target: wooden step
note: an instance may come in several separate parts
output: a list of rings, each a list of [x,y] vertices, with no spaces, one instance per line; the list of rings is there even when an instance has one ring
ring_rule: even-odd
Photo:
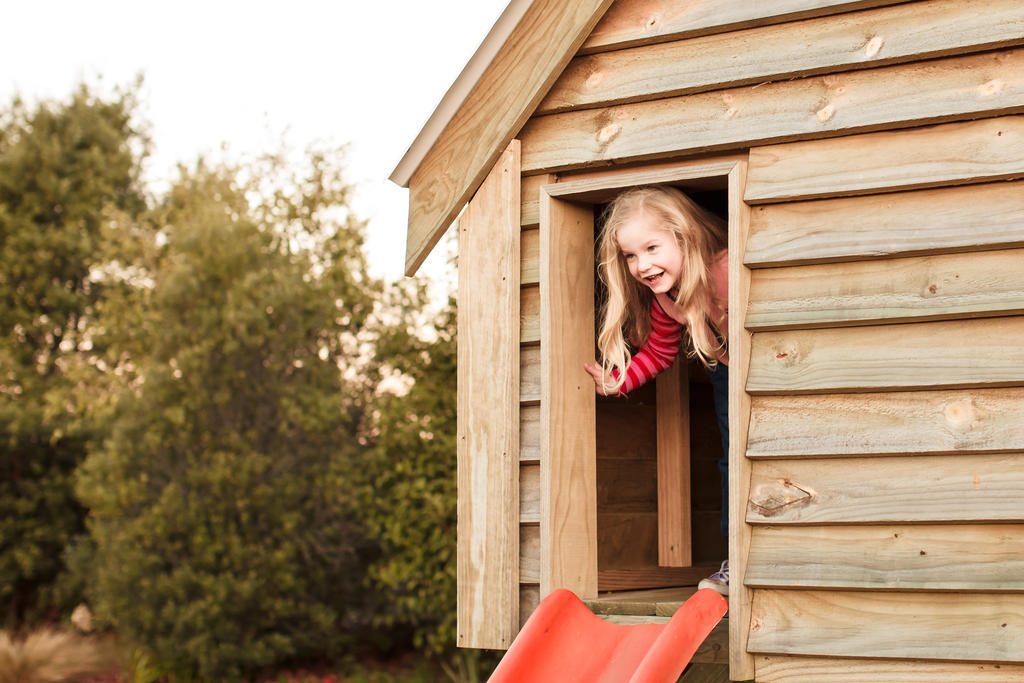
[[[602,593],[595,599],[584,600],[585,604],[597,615],[609,622],[623,625],[649,623],[667,623],[672,615],[697,589],[688,587]],[[695,664],[708,665],[712,664],[725,666],[725,678],[720,679],[728,681],[727,672],[729,639],[728,618],[723,618],[697,651],[691,661]],[[722,671],[703,671],[695,681],[709,681],[718,680],[713,676],[720,676]],[[687,681],[688,672],[680,681]]]
[[[695,593],[696,587],[687,587],[654,589],[631,591],[620,591],[601,593],[597,599],[584,600],[585,604],[597,615],[621,615],[671,617],[680,606]]]

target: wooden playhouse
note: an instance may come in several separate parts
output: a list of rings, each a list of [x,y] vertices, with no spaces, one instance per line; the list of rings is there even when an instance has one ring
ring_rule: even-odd
[[[597,399],[581,364],[594,356],[595,298],[594,238],[601,207],[623,187],[673,183],[728,218],[730,251],[730,561],[732,573],[728,635],[708,656],[729,661],[733,681],[1024,681],[1024,179],[1024,31],[1024,2],[1014,0],[513,0],[391,176],[411,191],[406,268],[411,275],[456,217],[459,233],[459,645],[505,649],[543,595],[566,586],[605,611],[626,590],[618,619],[655,620],[665,616],[636,609],[638,590],[686,590],[725,556],[717,531],[716,432],[706,380],[699,367],[684,362],[629,399]]]

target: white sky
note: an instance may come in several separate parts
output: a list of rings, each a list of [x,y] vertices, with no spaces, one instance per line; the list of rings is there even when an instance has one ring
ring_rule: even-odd
[[[201,153],[218,151],[225,142],[231,155],[273,150],[283,134],[294,150],[316,140],[349,144],[348,179],[358,187],[352,206],[359,217],[368,219],[368,249],[374,274],[394,280],[403,274],[408,192],[386,180],[420,129],[504,9],[508,0],[391,0],[387,2],[348,0],[162,0],[0,0],[0,105],[5,106],[16,92],[27,98],[66,98],[78,82],[125,84],[144,72],[143,115],[151,124],[155,148],[148,175],[155,180],[170,178],[178,161],[191,162]],[[438,272],[440,259],[434,259],[427,272]]]

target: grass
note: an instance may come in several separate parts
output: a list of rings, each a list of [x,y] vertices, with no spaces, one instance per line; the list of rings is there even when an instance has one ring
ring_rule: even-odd
[[[108,641],[64,631],[47,628],[30,632],[21,638],[0,630],[0,683],[82,683],[106,676],[115,675],[119,670],[116,652]]]

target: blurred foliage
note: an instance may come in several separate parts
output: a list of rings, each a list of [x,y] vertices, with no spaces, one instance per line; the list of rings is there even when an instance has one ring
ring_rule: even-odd
[[[185,172],[151,215],[153,242],[139,271],[120,276],[136,281],[131,293],[100,312],[99,325],[131,352],[105,440],[92,451],[80,471],[78,492],[90,510],[89,529],[96,545],[95,566],[89,590],[95,611],[128,640],[145,644],[161,662],[184,675],[210,680],[239,678],[292,661],[343,656],[366,619],[361,577],[371,549],[354,517],[354,500],[346,476],[347,464],[359,455],[356,428],[362,421],[370,387],[359,368],[366,363],[363,330],[380,286],[367,275],[362,249],[362,226],[342,211],[348,193],[334,155],[313,153],[306,158],[303,177],[274,158],[246,168],[200,166]]]
[[[452,301],[427,327],[406,315],[406,319],[382,331],[377,350],[383,371],[395,373],[407,382],[395,391],[381,390],[376,398],[372,429],[372,446],[363,459],[364,482],[361,488],[361,508],[369,531],[380,546],[381,556],[369,569],[369,583],[383,598],[376,615],[377,626],[407,629],[416,647],[437,656],[455,646],[456,453],[455,440],[456,381],[455,310]],[[423,311],[424,290],[410,287],[392,293],[399,311]]]
[[[80,421],[69,403],[69,367],[91,348],[85,329],[103,288],[90,278],[92,268],[106,257],[109,222],[116,216],[136,217],[145,207],[139,181],[140,164],[148,143],[135,121],[137,86],[118,92],[108,100],[99,99],[83,86],[65,103],[44,102],[32,107],[17,98],[0,115],[0,601],[8,627],[43,617],[50,607],[73,607],[73,603],[53,605],[52,585],[62,570],[61,550],[83,527],[84,510],[72,497],[71,474],[83,458],[91,427]]]
[[[388,286],[369,275],[363,247],[364,226],[348,210],[351,188],[343,181],[343,150],[314,148],[298,156],[286,150],[244,163],[198,161],[159,195],[144,195],[138,175],[149,144],[136,117],[138,85],[102,100],[83,86],[65,104],[43,103],[32,110],[17,99],[0,117],[0,541],[0,594],[9,624],[37,623],[86,599],[101,628],[112,629],[131,654],[132,677],[173,681],[259,679],[283,670],[351,666],[353,659],[400,657],[412,649],[433,659],[422,671],[443,671],[452,680],[477,680],[493,665],[491,654],[455,650],[456,385],[455,309],[453,300],[438,308],[420,281],[408,280]]]

